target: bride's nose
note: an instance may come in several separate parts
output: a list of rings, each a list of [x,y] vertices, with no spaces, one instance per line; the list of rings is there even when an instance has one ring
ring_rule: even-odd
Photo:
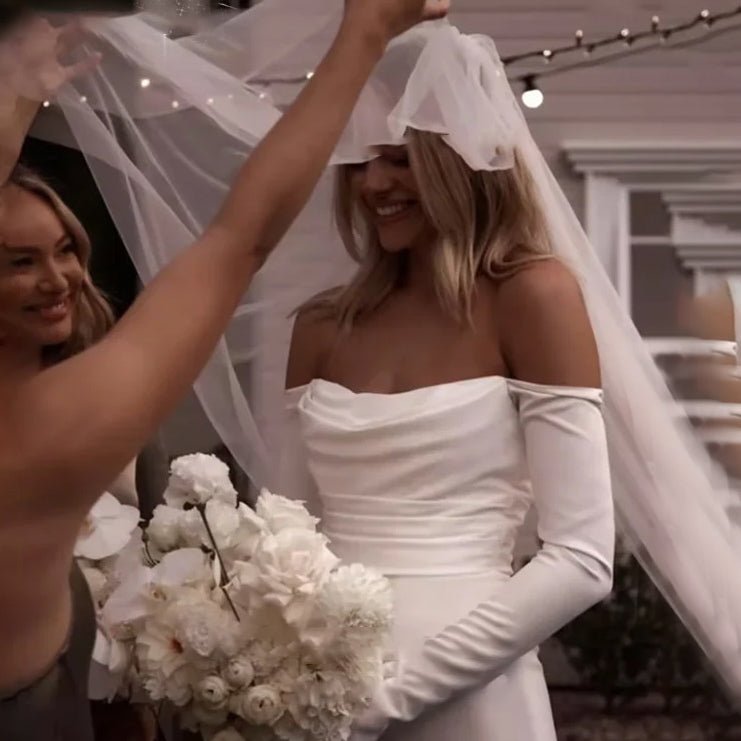
[[[363,188],[366,192],[374,195],[390,191],[394,185],[393,175],[389,167],[380,158],[369,161],[365,169],[363,181]]]

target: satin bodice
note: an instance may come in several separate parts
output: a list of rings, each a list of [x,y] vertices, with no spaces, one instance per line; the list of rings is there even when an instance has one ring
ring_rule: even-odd
[[[500,377],[484,377],[393,394],[356,393],[334,383],[318,379],[309,385],[297,403],[309,469],[317,486],[322,506],[322,529],[330,539],[333,551],[345,562],[361,562],[391,576],[442,576],[488,572],[511,573],[515,539],[531,504],[524,445],[513,387],[520,383]]]

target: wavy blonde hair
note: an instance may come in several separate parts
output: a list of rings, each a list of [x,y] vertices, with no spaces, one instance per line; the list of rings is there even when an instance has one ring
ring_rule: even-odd
[[[91,244],[88,234],[80,222],[50,185],[34,172],[19,165],[10,177],[8,182],[33,194],[42,199],[55,213],[72,241],[76,255],[84,272],[81,294],[76,308],[77,316],[73,332],[68,340],[60,345],[44,348],[43,357],[45,365],[51,365],[82,351],[102,338],[114,324],[114,316],[110,305],[101,292],[95,287],[89,274],[89,264],[91,252]]]
[[[482,274],[499,281],[532,261],[553,257],[550,240],[531,176],[516,151],[513,169],[496,171],[475,171],[437,134],[410,130],[407,145],[411,168],[418,186],[421,206],[440,239],[432,246],[435,289],[442,307],[458,321],[470,323],[477,279]],[[375,230],[368,222],[351,189],[353,166],[338,167],[335,184],[335,220],[346,249],[360,267],[348,285],[322,294],[301,308],[329,311],[344,329],[380,305],[398,285],[403,276],[407,256],[406,252],[390,253],[382,248]]]

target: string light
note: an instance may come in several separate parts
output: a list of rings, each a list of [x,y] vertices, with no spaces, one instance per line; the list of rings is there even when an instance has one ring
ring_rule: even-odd
[[[542,55],[546,63],[549,63],[552,59],[554,55],[553,51],[549,49],[546,49],[542,51]]]
[[[525,88],[522,94],[522,102],[527,108],[534,109],[540,108],[544,101],[544,95],[541,89],[537,85],[535,75],[529,75],[524,80]]]
[[[625,45],[629,47],[633,45],[634,41],[633,37],[632,37],[629,28],[623,28],[620,33],[620,37],[624,40]]]
[[[171,105],[173,109],[177,109],[181,106],[180,105],[179,101],[175,100],[173,100],[171,104]]]
[[[635,46],[637,42],[652,39],[657,39],[663,43],[669,40],[672,36],[681,32],[686,32],[702,26],[709,28],[719,23],[741,15],[741,5],[732,10],[713,14],[709,9],[703,9],[691,20],[664,29],[660,29],[660,18],[657,14],[652,17],[650,30],[633,34],[628,28],[622,29],[618,34],[591,41],[588,45],[584,45],[584,32],[580,30],[575,33],[575,40],[573,44],[553,49],[532,51],[503,58],[503,63],[507,66],[517,63],[544,57],[551,61],[557,55],[560,59],[563,55],[576,51],[581,51],[588,57],[598,49],[611,47],[617,43]]]
[[[148,78],[142,78],[140,81],[140,87],[144,89],[148,88],[151,84],[151,80]]]
[[[306,78],[307,80],[311,80],[314,76],[314,71],[310,71],[306,73]]]
[[[51,104],[49,100],[44,100],[42,104],[43,107],[45,108],[49,108]]]

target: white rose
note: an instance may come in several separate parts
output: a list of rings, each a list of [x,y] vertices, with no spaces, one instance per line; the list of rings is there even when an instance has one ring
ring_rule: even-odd
[[[165,502],[172,507],[181,508],[186,504],[204,504],[213,499],[219,500],[236,507],[237,493],[232,484],[229,475],[229,470],[225,463],[215,456],[200,454],[181,456],[171,464],[170,477],[164,496]]]
[[[146,531],[150,542],[158,549],[164,553],[178,548],[180,540],[181,521],[184,516],[182,510],[166,505],[158,505],[155,509]]]
[[[228,662],[223,672],[226,680],[231,684],[237,687],[245,687],[251,684],[255,675],[254,668],[251,662],[245,654],[233,658]]]
[[[255,508],[257,515],[265,521],[270,531],[276,534],[287,529],[302,529],[315,531],[318,520],[310,514],[302,502],[286,498],[272,493],[266,489],[262,489]]]
[[[235,712],[249,722],[258,725],[271,725],[285,712],[285,706],[278,691],[270,685],[259,685],[249,689],[244,693],[238,696],[232,708]]]
[[[226,682],[220,677],[216,675],[212,675],[204,678],[196,685],[194,693],[196,699],[209,709],[213,710],[223,708],[226,704],[230,691]]]
[[[327,547],[325,536],[305,530],[283,530],[277,534],[265,536],[261,541],[250,562],[236,564],[237,600],[244,600],[248,603],[262,602],[279,608],[287,623],[302,630],[306,628],[311,619],[318,594],[338,560]]]

